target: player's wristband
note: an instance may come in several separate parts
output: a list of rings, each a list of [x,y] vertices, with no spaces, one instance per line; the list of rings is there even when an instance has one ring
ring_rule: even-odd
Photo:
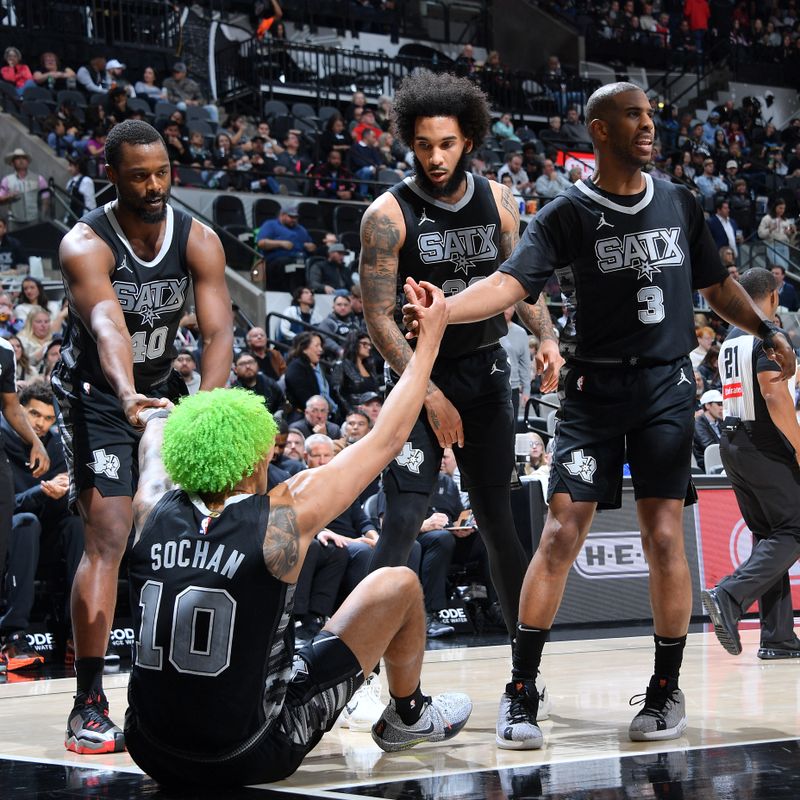
[[[156,409],[146,409],[138,413],[138,418],[141,423],[145,425],[154,418],[167,418],[171,412],[165,408],[158,408]]]
[[[757,334],[762,340],[765,346],[769,348],[774,348],[774,343],[773,338],[776,333],[780,333],[789,341],[788,336],[785,331],[773,322],[766,320],[762,320],[757,330]]]

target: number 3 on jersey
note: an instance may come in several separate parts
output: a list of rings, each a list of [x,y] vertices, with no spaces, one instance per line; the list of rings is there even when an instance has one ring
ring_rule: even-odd
[[[134,363],[141,363],[149,359],[159,358],[164,352],[166,347],[168,332],[167,326],[161,326],[148,333],[147,331],[137,331],[132,335],[131,340],[133,351],[133,359]]]
[[[648,325],[660,323],[665,317],[665,312],[663,298],[663,293],[660,287],[656,286],[647,286],[638,291],[636,297],[638,302],[644,306],[638,309],[638,317],[641,322]]]

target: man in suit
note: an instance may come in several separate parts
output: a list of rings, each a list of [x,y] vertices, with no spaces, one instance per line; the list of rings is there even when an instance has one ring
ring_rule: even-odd
[[[779,300],[779,306],[791,311],[798,311],[799,304],[796,290],[793,286],[785,281],[786,268],[781,265],[775,264],[771,266],[771,271],[777,282],[778,286],[777,288]]]
[[[736,222],[730,215],[730,208],[729,201],[723,197],[718,197],[715,202],[715,214],[707,219],[707,224],[714,240],[718,247],[729,246],[733,250],[734,255],[738,255],[738,246],[742,241],[742,233]]]
[[[704,459],[705,449],[710,445],[719,443],[721,435],[720,425],[722,417],[723,398],[721,393],[717,390],[708,390],[701,396],[700,401],[703,411],[695,420],[693,443],[693,453],[699,468],[705,471],[705,463]]]

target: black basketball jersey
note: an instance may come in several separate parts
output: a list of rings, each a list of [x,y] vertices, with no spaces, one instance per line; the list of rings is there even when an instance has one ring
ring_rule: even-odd
[[[0,336],[0,393],[6,393],[11,394],[16,392],[16,366],[14,349],[10,343],[4,338]],[[4,458],[2,433],[0,433],[0,458]]]
[[[173,344],[190,285],[189,271],[186,265],[186,248],[192,222],[192,217],[167,205],[166,228],[162,246],[153,260],[147,263],[136,256],[114,213],[111,202],[84,215],[81,222],[88,225],[111,248],[115,258],[115,265],[111,280],[124,314],[133,349],[133,372],[137,391],[144,392],[167,378],[176,352]],[[71,299],[61,359],[67,369],[74,370],[80,379],[104,388],[109,387],[101,368],[95,340],[74,309]]]
[[[292,665],[294,628],[289,625],[295,587],[280,581],[268,573],[262,551],[270,507],[267,495],[237,495],[230,499],[221,513],[211,513],[199,499],[179,490],[168,492],[155,507],[131,553],[129,572],[136,645],[135,657],[129,687],[129,701],[145,733],[157,742],[188,754],[219,756],[245,745],[265,730],[281,711]]]
[[[785,460],[793,460],[794,449],[773,422],[758,383],[758,374],[762,372],[779,373],[781,369],[776,362],[768,358],[760,339],[734,326],[720,349],[718,364],[722,383],[724,417],[734,417],[751,424],[750,433],[754,445],[760,450],[777,456]],[[793,401],[795,395],[795,379],[793,376],[784,386]]]
[[[555,270],[569,319],[561,338],[562,355],[598,361],[623,359],[635,365],[638,359],[665,363],[686,355],[696,346],[693,312],[693,290],[713,285],[727,277],[697,201],[686,188],[644,175],[645,191],[635,196],[617,196],[601,191],[590,181],[580,180],[545,206],[528,226],[517,249],[499,269],[519,279],[534,300]]]
[[[398,283],[398,312],[404,303],[403,286],[407,277],[427,281],[442,288],[445,296],[454,295],[495,272],[500,262],[500,248],[501,224],[498,210],[488,179],[466,173],[467,187],[463,198],[453,205],[428,196],[410,176],[389,190],[397,200],[403,213],[405,225],[405,241],[399,253]],[[468,354],[482,347],[494,344],[508,332],[503,314],[481,322],[446,327],[439,353],[440,357],[451,358]]]

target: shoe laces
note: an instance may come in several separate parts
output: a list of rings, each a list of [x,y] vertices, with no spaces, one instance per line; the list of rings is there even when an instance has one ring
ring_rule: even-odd
[[[76,695],[76,701],[78,701],[83,708],[82,716],[85,722],[90,720],[96,723],[106,723],[109,717],[108,702],[104,695],[99,693],[90,693],[81,700]]]
[[[663,718],[668,704],[676,702],[676,694],[679,689],[678,685],[674,685],[670,688],[668,683],[663,686],[651,683],[647,688],[646,692],[632,696],[629,701],[630,706],[640,705],[644,706],[640,714],[659,718]]]
[[[509,693],[510,701],[508,715],[508,720],[513,724],[529,722],[536,719],[538,694],[535,688],[533,689],[534,695],[532,696],[524,684],[513,684],[513,689]]]

